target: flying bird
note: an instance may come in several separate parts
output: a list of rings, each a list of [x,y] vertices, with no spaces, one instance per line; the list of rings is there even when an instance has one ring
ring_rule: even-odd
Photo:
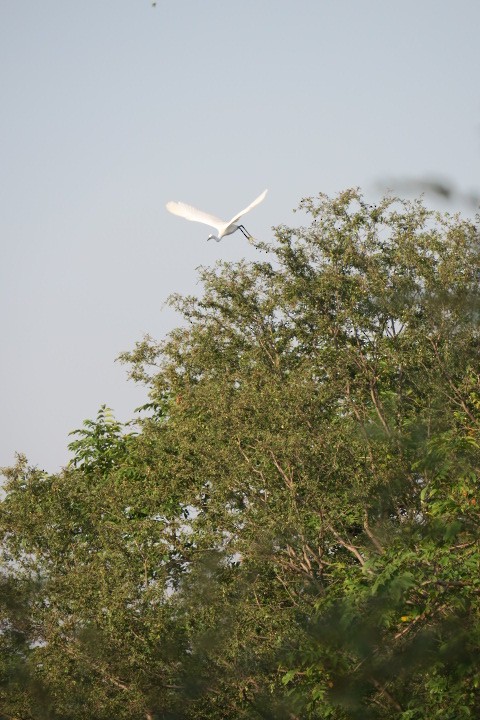
[[[225,221],[208,213],[206,213],[182,202],[170,201],[166,204],[167,210],[172,213],[188,220],[202,223],[214,228],[218,234],[210,234],[208,240],[212,239],[218,242],[225,236],[233,233],[239,229],[250,241],[252,237],[243,225],[236,224],[239,219],[263,201],[268,191],[264,190],[253,202],[244,209],[233,216],[231,220]]]

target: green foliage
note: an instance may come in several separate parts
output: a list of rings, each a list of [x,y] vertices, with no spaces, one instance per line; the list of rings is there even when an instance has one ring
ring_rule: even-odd
[[[202,271],[203,297],[171,298],[185,322],[160,345],[147,337],[123,357],[135,379],[148,385],[147,417],[122,425],[105,406],[75,434],[70,465],[53,476],[29,467],[24,458],[6,472],[6,497],[0,506],[6,599],[2,610],[4,659],[0,668],[0,717],[87,719],[230,718],[446,720],[479,717],[479,548],[478,483],[480,461],[479,290],[480,244],[476,226],[459,218],[430,213],[422,205],[389,198],[371,207],[352,189],[331,200],[323,195],[301,203],[312,219],[309,228],[277,228],[266,262],[219,265]]]
[[[73,454],[70,464],[76,468],[80,468],[87,474],[96,472],[107,473],[121,463],[128,452],[128,443],[134,435],[124,433],[124,428],[133,423],[123,425],[115,420],[112,410],[104,405],[99,408],[96,422],[91,420],[84,421],[83,428],[69,434],[79,436],[77,440],[71,442],[68,447]]]

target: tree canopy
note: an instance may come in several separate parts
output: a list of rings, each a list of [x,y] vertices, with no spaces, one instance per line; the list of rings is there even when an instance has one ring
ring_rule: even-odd
[[[342,720],[461,720],[480,716],[479,534],[480,400],[480,241],[476,223],[388,197],[373,207],[355,189],[331,198],[322,195],[301,202],[311,222],[306,227],[277,227],[272,243],[257,243],[266,254],[263,262],[222,263],[201,271],[202,296],[171,298],[183,321],[162,343],[146,337],[122,357],[133,379],[148,386],[149,402],[133,422],[121,425],[106,406],[74,434],[71,463],[58,474],[46,474],[20,457],[16,466],[5,470],[5,496],[0,505],[2,567],[0,720],[110,720],[311,718]]]

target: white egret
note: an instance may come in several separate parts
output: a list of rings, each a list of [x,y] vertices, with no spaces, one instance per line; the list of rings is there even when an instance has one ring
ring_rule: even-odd
[[[170,201],[166,204],[167,211],[191,221],[200,222],[216,229],[218,235],[212,234],[209,235],[208,240],[213,239],[218,242],[225,236],[233,233],[239,229],[249,239],[253,238],[243,225],[236,224],[236,221],[264,200],[268,190],[264,190],[254,201],[243,210],[239,212],[229,221],[224,221],[217,217],[202,211],[182,202]]]

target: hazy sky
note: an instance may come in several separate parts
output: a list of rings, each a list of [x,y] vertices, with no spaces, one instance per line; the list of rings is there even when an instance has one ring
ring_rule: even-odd
[[[113,361],[146,333],[161,339],[177,320],[163,305],[170,292],[198,292],[196,267],[224,259],[254,258],[255,252],[238,232],[218,244],[205,242],[209,228],[168,215],[164,202],[181,199],[227,219],[268,187],[267,199],[244,222],[254,236],[269,240],[272,225],[300,222],[291,211],[303,197],[359,185],[375,200],[379,181],[408,176],[441,176],[466,193],[480,189],[480,2],[473,0],[160,0],[154,8],[148,0],[0,0],[0,339],[0,466],[12,463],[15,451],[25,452],[31,462],[53,472],[68,461],[68,433],[106,402],[123,421],[146,399],[145,390],[126,381],[126,369]]]

